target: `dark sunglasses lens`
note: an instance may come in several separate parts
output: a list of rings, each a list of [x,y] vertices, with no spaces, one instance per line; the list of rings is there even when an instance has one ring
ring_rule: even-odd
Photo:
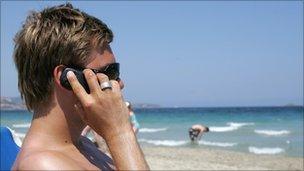
[[[119,65],[120,64],[117,63],[113,64],[109,65],[109,66],[104,73],[105,74],[108,76],[110,80],[118,80],[119,78],[119,73],[120,75],[119,70]]]

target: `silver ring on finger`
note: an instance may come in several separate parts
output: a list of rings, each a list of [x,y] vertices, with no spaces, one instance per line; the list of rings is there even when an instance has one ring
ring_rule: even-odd
[[[100,84],[100,86],[102,91],[106,90],[107,89],[112,89],[112,85],[110,81],[107,81]]]

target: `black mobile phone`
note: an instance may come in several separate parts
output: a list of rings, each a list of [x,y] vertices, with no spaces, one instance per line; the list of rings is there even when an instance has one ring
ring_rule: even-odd
[[[62,86],[69,90],[72,90],[72,88],[67,78],[67,72],[70,71],[74,72],[74,73],[76,76],[80,84],[83,86],[87,93],[90,93],[89,87],[87,83],[84,75],[82,71],[83,70],[79,70],[71,68],[65,68],[62,73],[60,77],[60,82]]]

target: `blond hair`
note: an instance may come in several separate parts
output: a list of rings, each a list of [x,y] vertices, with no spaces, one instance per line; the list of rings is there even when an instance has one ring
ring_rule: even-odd
[[[90,52],[95,48],[111,42],[113,38],[113,33],[102,21],[79,10],[74,8],[71,4],[67,3],[62,5],[46,8],[39,12],[31,12],[27,18],[20,31],[16,34],[15,39],[14,60],[18,73],[18,87],[22,97],[25,101],[26,105],[29,110],[33,110],[41,103],[47,101],[53,90],[54,83],[53,76],[53,71],[56,66],[61,65],[68,65],[83,66],[87,63]]]

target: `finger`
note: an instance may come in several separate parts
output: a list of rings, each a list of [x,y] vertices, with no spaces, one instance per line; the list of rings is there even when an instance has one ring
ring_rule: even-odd
[[[72,71],[70,71],[67,73],[67,77],[70,84],[74,93],[81,103],[84,104],[85,101],[88,97],[88,95],[85,90],[82,86],[77,79],[75,75]]]
[[[118,82],[114,80],[110,80],[110,81],[112,85],[112,93],[117,97],[118,97],[125,107],[127,108],[127,107],[124,101],[120,86]]]
[[[114,80],[110,80],[112,87],[112,91],[115,92],[119,92],[120,94],[121,90],[120,86],[118,82]]]
[[[109,82],[109,79],[105,74],[99,73],[96,75],[100,84],[102,84],[104,82]],[[107,91],[111,90],[109,89],[105,89],[104,92]]]
[[[99,91],[100,91],[100,86],[99,88],[98,80],[95,74],[92,70],[88,69],[85,69],[83,72],[85,76],[87,82],[91,93],[92,91],[93,93]]]

